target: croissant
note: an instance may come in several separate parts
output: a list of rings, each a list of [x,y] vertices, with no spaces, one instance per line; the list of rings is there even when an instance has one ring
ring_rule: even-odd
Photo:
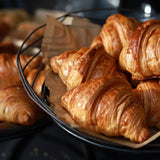
[[[134,32],[140,24],[140,22],[133,18],[129,18],[121,14],[116,14],[112,15],[107,19],[105,24],[104,24],[100,33],[100,36],[101,38],[106,51],[108,53],[113,56],[117,59],[119,58],[119,55],[122,49],[125,45],[130,39],[130,38]]]
[[[16,83],[14,82],[19,82],[20,80],[20,78],[17,67],[17,56],[16,54],[12,55],[11,55],[7,53],[3,53],[1,54],[0,55],[0,78],[6,81]],[[29,64],[24,71],[25,75],[27,75],[30,70],[37,67],[41,64],[41,60],[42,60],[41,58],[37,56],[33,61],[29,63]],[[26,64],[33,56],[26,56],[20,55],[20,59],[22,67],[23,68]]]
[[[154,80],[150,80],[142,82],[136,87],[138,88],[134,89],[134,93],[136,96],[138,100],[141,104],[143,106],[144,106],[147,122],[147,124],[151,127],[155,127],[159,129],[160,129],[160,85],[158,81]]]
[[[3,21],[1,19],[0,24],[0,41],[3,40],[4,37],[9,33],[10,29],[9,25]]]
[[[44,114],[40,109],[27,95],[22,85],[23,84],[15,84],[17,85],[13,85],[5,87],[0,89],[0,121],[6,121],[15,123],[23,125],[31,125],[35,123],[36,121],[44,116]]]
[[[38,74],[38,68],[36,68],[32,70],[28,73],[27,78],[27,80],[32,87],[33,84],[33,89],[37,94],[40,98],[41,97],[41,93],[43,84],[45,80],[44,70],[41,70]],[[34,80],[35,78],[35,82]]]
[[[0,45],[0,53],[4,53],[15,54],[17,53],[18,49],[12,42],[1,42]]]
[[[122,78],[116,77],[109,79],[102,77],[97,79],[92,79],[68,91],[62,98],[62,106],[69,112],[71,116],[75,121],[77,123],[83,127],[96,132],[103,134],[107,136],[122,136],[128,138],[132,141],[137,142],[141,142],[148,138],[149,132],[146,122],[144,108],[137,102],[132,90],[132,88],[128,81]]]
[[[33,21],[24,21],[20,22],[17,26],[15,36],[20,39],[24,41],[24,40],[29,34],[43,24],[41,24],[41,23]],[[39,29],[35,32],[33,33],[35,34],[31,35],[31,36],[26,43],[26,44],[30,44],[34,42],[39,38],[44,35],[45,29],[45,27]]]
[[[67,87],[69,89],[73,88],[78,85],[90,79],[94,79],[103,76],[110,76],[114,74],[120,74],[116,70],[116,63],[114,58],[105,52],[103,45],[99,44],[89,48],[88,47],[84,47],[77,51],[71,50],[73,51],[68,51],[64,53],[59,56],[52,57],[50,60],[50,64],[54,72],[59,74],[59,75],[63,82]]]
[[[160,73],[160,50],[159,46],[160,46],[159,42],[160,30],[160,21],[158,20],[148,20],[141,25],[139,26],[130,39],[130,40],[126,46],[125,46],[120,54],[119,61],[121,68],[131,73],[133,79],[142,80],[146,79],[159,77]]]
[[[98,44],[103,44],[102,40],[100,36],[96,37],[95,37],[92,42],[91,45],[91,47],[96,46]]]

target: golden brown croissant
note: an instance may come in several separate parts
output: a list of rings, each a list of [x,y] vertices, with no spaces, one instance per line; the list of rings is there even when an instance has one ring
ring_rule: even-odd
[[[1,88],[0,91],[0,121],[6,121],[15,123],[23,125],[31,125],[36,122],[36,121],[44,116],[44,114],[36,104],[29,98],[24,89],[22,85],[23,84],[17,84],[15,85],[8,86],[4,88]]]
[[[140,83],[134,91],[135,94],[138,100],[145,109],[147,121],[148,125],[152,127],[158,127],[156,128],[160,129],[160,85],[158,81],[148,80],[150,81],[145,81]]]
[[[99,44],[89,48],[85,47],[84,47],[77,51],[69,51],[64,53],[59,56],[52,57],[50,60],[50,64],[54,72],[58,73],[63,82],[67,87],[69,89],[70,89],[90,79],[95,78],[93,79],[103,76],[108,76],[113,75],[114,72],[116,72],[116,67],[115,59],[111,56],[105,52],[103,45]]]
[[[160,74],[160,50],[159,46],[160,46],[159,40],[160,32],[160,21],[158,20],[148,20],[138,27],[136,31],[135,31],[127,45],[124,47],[120,55],[119,60],[120,66],[125,70],[126,70],[132,74],[132,78],[135,79],[141,80],[154,77],[158,77]]]
[[[112,15],[107,19],[105,24],[104,24],[100,33],[100,36],[101,38],[106,51],[107,52],[111,55],[118,59],[120,53],[122,49],[125,45],[130,39],[130,38],[136,29],[140,24],[137,20],[133,18],[129,18],[121,14],[115,14],[113,15]]]
[[[91,44],[91,48],[92,47],[98,44],[103,44],[102,40],[100,36],[96,37],[95,37],[92,42]]]
[[[27,78],[27,80],[32,87],[33,84],[33,89],[37,94],[40,98],[41,97],[41,93],[43,84],[45,80],[44,70],[41,70],[38,74],[38,68],[36,68],[32,70],[28,73]],[[35,83],[34,81],[35,78]]]
[[[10,81],[14,83],[15,82],[19,82],[20,80],[20,79],[17,67],[17,61],[16,56],[17,56],[16,54],[12,55],[11,55],[7,53],[3,53],[1,54],[0,55],[0,78],[6,80],[6,81]],[[41,64],[41,58],[39,57],[37,57],[30,63],[29,64],[24,71],[25,75],[27,75],[30,70],[37,67]],[[22,69],[25,65],[33,56],[24,56],[20,55],[20,60],[22,65]]]
[[[68,91],[62,98],[62,105],[70,114],[75,121],[80,125],[88,129],[96,132],[101,133],[107,136],[123,136],[130,139],[132,141],[137,142],[141,142],[145,140],[149,135],[149,131],[147,127],[144,108],[137,102],[135,98],[131,87],[127,80],[120,78],[115,77],[111,79],[106,79],[102,77],[97,79],[92,79]]]

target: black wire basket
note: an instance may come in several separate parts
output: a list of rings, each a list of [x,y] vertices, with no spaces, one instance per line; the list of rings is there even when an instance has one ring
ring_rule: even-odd
[[[98,138],[91,135],[89,135],[78,130],[72,127],[58,118],[56,116],[53,110],[51,110],[46,97],[49,93],[49,91],[45,85],[44,81],[41,97],[38,96],[33,89],[33,86],[37,76],[45,64],[43,63],[41,64],[32,84],[31,86],[24,74],[24,70],[33,59],[41,54],[41,45],[43,37],[43,36],[40,37],[30,44],[26,45],[27,42],[36,31],[46,26],[46,24],[44,24],[33,31],[24,41],[20,47],[17,54],[17,65],[20,77],[23,85],[27,93],[32,100],[43,110],[51,117],[56,124],[72,135],[76,137],[81,140],[96,146],[101,147],[105,149],[117,150],[120,151],[136,153],[146,153],[144,154],[153,153],[160,153],[160,140],[159,138],[157,139],[153,142],[141,148],[137,149],[133,149],[129,147],[118,144]],[[96,23],[100,24],[100,25],[104,23],[106,19],[106,17],[114,13],[125,13],[125,14],[130,16],[132,13],[132,17],[136,18],[141,21],[144,21],[153,18],[159,19],[160,17],[159,15],[151,15],[146,17],[142,11],[138,11],[141,15],[137,15],[137,11],[131,10],[120,8],[105,8],[101,9],[97,9],[81,10],[68,13],[56,19],[62,22],[68,17],[78,16],[79,17],[83,17],[87,18]],[[36,47],[36,52],[34,54],[33,58],[26,64],[24,68],[22,68],[20,57],[21,54],[25,54],[28,50],[32,51],[34,48],[34,52],[35,50]],[[100,17],[102,18],[96,18],[100,15],[99,14],[99,12],[105,13]],[[98,16],[94,16],[94,18],[89,15],[93,15],[93,13]]]

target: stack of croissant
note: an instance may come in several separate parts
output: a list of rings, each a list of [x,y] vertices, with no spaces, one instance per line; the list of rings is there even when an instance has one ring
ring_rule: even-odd
[[[150,132],[149,127],[155,127],[160,129],[160,82],[158,79],[160,75],[160,43],[159,39],[160,35],[160,20],[149,20],[143,23],[142,23],[135,19],[127,17],[121,14],[114,14],[107,18],[106,23],[103,25],[99,36],[94,39],[89,47],[84,47],[78,50],[71,50],[56,56],[50,58],[50,65],[54,72],[57,73],[67,88],[67,91],[61,99],[62,107],[68,111],[75,122],[85,128],[95,132],[109,136],[121,136],[131,140],[131,141],[140,143],[146,140],[149,136]]]
[[[17,67],[16,57],[17,55],[16,54],[2,53],[0,55],[0,121],[3,122],[11,122],[16,124],[25,125],[30,125],[34,124],[37,120],[41,119],[45,115],[43,111],[29,98],[21,82]],[[42,58],[38,57],[36,57],[26,68],[24,71],[26,77],[31,85],[34,79],[34,74],[35,76],[34,70],[37,70],[37,67],[41,64]],[[41,71],[42,75],[38,75],[38,78],[35,83],[33,87],[36,93],[40,96],[40,92],[35,89],[40,87],[44,81],[44,76]],[[23,68],[27,63],[33,56],[25,55],[20,55],[20,60],[21,62]]]
[[[22,125],[30,125],[34,124],[38,120],[45,116],[45,114],[28,96],[21,82],[17,67],[17,56],[18,46],[13,41],[19,37],[19,30],[25,30],[25,36],[31,32],[37,26],[33,26],[33,22],[29,22],[29,16],[24,10],[16,10],[10,11],[12,10],[0,11],[1,18],[0,25],[0,122],[6,122],[10,124],[14,123]],[[28,82],[32,85],[33,83],[33,88],[39,97],[41,95],[41,91],[43,82],[45,78],[42,69],[35,82],[34,79],[38,69],[42,62],[42,57],[37,56],[35,59],[30,62],[24,70],[24,73],[27,78]],[[33,57],[33,55],[20,55],[20,61],[23,68]],[[24,24],[27,20],[27,24],[22,25],[22,21]]]

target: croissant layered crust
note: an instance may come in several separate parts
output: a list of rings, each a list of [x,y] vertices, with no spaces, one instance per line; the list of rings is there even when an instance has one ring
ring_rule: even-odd
[[[103,45],[99,44],[98,44],[91,47],[84,47],[77,51],[68,51],[64,53],[59,56],[52,57],[50,60],[50,64],[54,72],[58,73],[64,84],[67,86],[68,90],[73,88],[78,85],[89,80],[89,79],[93,79],[98,78],[104,76],[111,76],[113,73],[118,74],[116,63],[114,58],[105,52]]]
[[[86,128],[96,132],[101,133],[107,136],[122,136],[128,138],[132,141],[137,142],[141,142],[148,138],[149,132],[146,123],[144,109],[136,100],[132,91],[130,84],[124,79],[119,77],[114,77],[116,78],[108,79],[104,78],[92,79],[68,91],[62,98],[62,105],[71,115],[74,120],[80,125]]]
[[[23,84],[16,84],[14,85],[9,86],[0,89],[0,121],[6,121],[15,123],[23,125],[31,125],[35,123],[40,117],[44,116],[44,114],[34,102],[29,98],[24,89],[22,85]]]
[[[0,56],[0,78],[9,82],[6,83],[13,83],[20,82],[20,79],[17,67],[17,63],[16,59],[17,55],[15,54],[11,55],[7,53],[1,53]],[[29,71],[33,69],[34,68],[38,67],[41,63],[42,59],[40,57],[36,57],[26,68],[24,71],[25,75],[27,75]],[[21,54],[20,58],[22,67],[23,68],[27,63],[33,56],[23,56]]]
[[[160,76],[160,43],[159,39],[160,33],[160,21],[158,20],[148,20],[138,27],[136,31],[135,31],[127,45],[125,46],[120,54],[119,63],[121,67],[125,70],[126,70],[132,74],[132,78],[135,79],[142,80],[150,78],[155,78]]]
[[[156,80],[150,80],[142,82],[136,87],[138,88],[134,89],[134,93],[136,96],[138,100],[145,109],[145,111],[147,122],[150,127],[155,127],[159,129],[160,129],[160,85],[158,81]]]
[[[117,59],[119,58],[119,55],[122,49],[125,45],[130,39],[134,32],[140,24],[140,22],[133,18],[129,18],[121,14],[115,14],[108,17],[108,18],[103,26],[101,31],[100,34],[101,39],[106,51],[107,52],[111,55]],[[101,40],[97,38],[98,39],[94,39],[98,42],[97,43]]]

